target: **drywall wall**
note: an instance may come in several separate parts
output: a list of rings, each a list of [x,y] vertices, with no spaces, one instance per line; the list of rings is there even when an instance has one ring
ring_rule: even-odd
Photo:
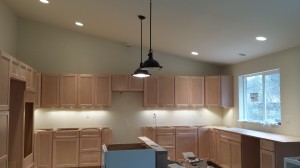
[[[300,59],[300,47],[299,47],[269,55],[259,58],[248,61],[224,68],[224,72],[231,73],[234,75],[234,108],[232,109],[225,110],[223,116],[223,124],[226,126],[240,127],[245,128],[264,131],[276,133],[292,135],[296,136],[300,136],[300,124],[299,120],[300,116],[299,108],[300,102],[300,65],[299,67]],[[238,122],[238,80],[238,76],[272,69],[276,69],[278,68],[280,69],[281,79],[281,102],[282,122],[282,126],[269,126],[258,124],[243,122]]]
[[[18,54],[20,59],[25,62],[44,73],[76,73],[127,74],[131,74],[139,66],[140,56],[140,48],[135,46],[129,47],[124,44],[111,41],[91,36],[84,34],[50,26],[22,19],[19,21],[19,29]],[[154,50],[154,58],[159,61],[164,68],[160,71],[153,72],[153,75],[211,75],[220,73],[218,66],[190,60]],[[143,56],[145,61],[147,55],[147,49],[143,49]]]
[[[17,25],[18,21],[17,17],[9,8],[3,0],[0,0],[0,49],[12,55],[16,55],[17,51]]]
[[[153,114],[156,113],[156,122],[157,126],[175,125],[173,126],[188,125],[200,126],[207,125],[222,125],[222,108],[217,107],[215,108],[148,108],[142,107],[142,92],[113,92],[112,97],[112,107],[107,109],[99,109],[89,110],[85,109],[81,110],[67,109],[39,109],[35,111],[35,129],[46,128],[70,128],[95,127],[108,126],[112,128],[113,132],[113,143],[123,143],[138,142],[137,136],[141,136],[141,126],[151,126],[155,125],[155,121],[153,119]]]

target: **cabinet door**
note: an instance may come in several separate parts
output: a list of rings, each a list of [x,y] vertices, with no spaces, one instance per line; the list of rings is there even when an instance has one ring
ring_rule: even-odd
[[[241,143],[233,141],[230,141],[231,153],[231,168],[239,168],[243,167],[241,165]]]
[[[60,75],[60,107],[77,107],[77,86],[77,74],[63,74],[65,75]]]
[[[32,80],[33,76],[33,70],[30,66],[26,65],[26,90],[29,91],[33,91],[33,78]]]
[[[95,81],[95,106],[98,107],[110,107],[111,105],[111,76],[96,76]]]
[[[80,153],[79,162],[79,166],[82,167],[99,166],[97,167],[101,166],[101,152],[96,152],[90,151],[92,152],[82,152]]]
[[[36,131],[35,135],[35,139],[34,144],[35,142],[34,151],[34,156],[35,164],[37,167],[50,168],[52,167],[52,131]]]
[[[41,102],[41,106],[45,108],[59,107],[59,75],[42,75],[42,85]]]
[[[127,91],[128,89],[128,76],[126,75],[112,75],[112,91]]]
[[[111,128],[103,128],[101,134],[102,145],[101,146],[104,144],[111,144],[112,142],[112,132]]]
[[[175,79],[175,105],[178,106],[189,106],[189,77],[187,76],[176,76]]]
[[[19,79],[19,64],[20,66],[19,60],[15,59],[17,58],[11,57],[10,68],[10,76],[15,79]]]
[[[154,127],[142,127],[142,136],[145,136],[151,140],[155,142],[156,142],[156,135],[155,131],[156,131]]]
[[[9,113],[8,111],[6,112],[0,112],[0,146],[0,167],[3,168],[7,168],[8,166],[8,145],[9,127]]]
[[[95,86],[94,88],[95,83],[94,80],[94,76],[92,75],[85,74],[82,74],[78,75],[78,107],[93,107],[94,105],[94,101],[95,95],[94,97],[95,90]]]
[[[231,157],[230,153],[231,155],[230,146],[230,141],[226,139],[222,138],[219,138],[220,146],[220,157],[219,159],[221,167],[226,168],[231,168]]]
[[[217,162],[217,156],[216,158],[217,152],[216,152],[217,150],[217,144],[215,132],[213,129],[210,129],[209,132],[209,159],[214,162]]]
[[[38,108],[40,107],[41,93],[41,75],[42,74],[38,73],[36,75],[36,80],[35,84],[36,82],[35,86],[36,84],[35,88],[36,86],[35,99],[35,107]]]
[[[174,91],[175,89],[174,80],[174,76],[160,76],[159,79],[159,87],[158,91],[159,95],[159,106],[166,107],[171,107],[175,105]]]
[[[205,78],[205,106],[220,106],[221,95],[220,88],[221,90],[220,81],[220,76],[208,76],[206,77]]]
[[[275,152],[268,151],[266,150],[260,149],[260,168],[275,168]]]
[[[78,167],[79,149],[79,138],[64,138],[60,139],[53,139],[53,167]]]
[[[95,151],[96,151],[100,152],[101,150],[101,138],[80,138],[80,152]]]
[[[233,76],[221,76],[221,106],[224,107],[232,107],[234,106],[233,93]]]
[[[20,61],[19,62],[19,78],[17,79],[24,81],[26,81],[27,71],[26,73],[26,68],[27,68],[25,63],[24,63]]]
[[[185,152],[193,152],[197,157],[197,136],[196,134],[192,134],[186,133],[188,134],[181,133],[183,134],[176,134],[176,160],[180,162],[183,162],[184,160],[182,153]]]
[[[190,77],[189,85],[190,83],[189,89],[190,87],[189,92],[190,92],[189,95],[190,96],[189,99],[190,106],[204,106],[204,77],[200,77],[192,76],[194,77]]]
[[[136,78],[138,77],[129,76],[128,83],[128,91],[143,91],[143,85],[144,87],[143,82],[143,78]]]
[[[198,157],[202,159],[209,159],[209,133],[208,128],[200,128],[202,127],[198,128],[198,144],[199,148],[198,153]]]
[[[0,52],[0,111],[3,110],[7,110],[9,109],[9,105],[10,87],[10,56],[2,52]]]
[[[149,107],[153,107],[158,106],[158,82],[159,78],[157,77],[152,77],[154,76],[150,77],[149,77],[144,80],[144,93],[143,98],[144,106]]]

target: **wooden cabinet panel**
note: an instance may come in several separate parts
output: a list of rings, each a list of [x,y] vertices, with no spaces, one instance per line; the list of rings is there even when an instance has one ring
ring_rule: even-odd
[[[174,76],[160,76],[159,79],[158,85],[159,89],[158,90],[159,95],[158,101],[159,99],[159,106],[166,107],[171,107],[175,105],[174,91],[175,89],[174,80]]]
[[[190,77],[189,85],[189,100],[190,106],[204,106],[204,77],[200,77],[192,76],[194,77]]]
[[[101,164],[101,152],[82,152],[80,153],[79,162],[79,166],[82,167],[96,166],[100,166]]]
[[[142,135],[145,136],[151,140],[155,142],[156,142],[156,131],[155,127],[142,127]]]
[[[41,106],[45,108],[59,107],[59,87],[59,75],[44,75],[43,73],[42,77],[42,81]]]
[[[183,162],[184,160],[182,153],[185,152],[193,152],[197,157],[198,153],[198,149],[197,134],[197,128],[176,128],[176,160],[180,162]],[[184,133],[186,132],[191,132],[189,133]],[[190,130],[192,131],[187,131]]]
[[[226,139],[222,138],[219,139],[220,145],[220,165],[224,168],[230,168],[231,166],[231,158],[230,153],[231,155],[230,146],[230,141]]]
[[[143,78],[139,78],[131,76],[129,76],[128,83],[128,91],[141,91],[145,90],[142,88],[144,87],[143,82]]]
[[[77,74],[65,74],[60,76],[60,107],[77,107],[77,86]]]
[[[220,88],[221,90],[220,79],[221,81],[220,76],[206,76],[205,79],[205,106],[220,106],[221,95]]]
[[[107,107],[111,106],[111,76],[96,76],[95,81],[95,106],[98,107]]]
[[[82,138],[81,136],[80,141],[80,152],[95,151],[101,152],[99,151],[101,151],[101,138]]]
[[[0,111],[3,110],[9,110],[9,99],[10,91],[10,61],[11,57],[5,53],[1,51],[0,52]]]
[[[19,62],[16,58],[12,57],[11,56],[10,69],[10,76],[15,79],[18,79],[19,77],[19,67],[20,63]]]
[[[37,73],[36,78],[36,85],[35,100],[35,107],[38,108],[40,107],[41,103],[41,74],[39,73]]]
[[[101,135],[101,139],[102,137],[101,142],[102,140],[102,145],[105,144],[111,144],[112,142],[112,132],[111,128],[102,128]]]
[[[190,91],[189,84],[189,79],[191,79],[187,76],[176,76],[175,79],[175,105],[178,106],[189,106],[189,89]]]
[[[275,142],[273,141],[268,140],[260,139],[260,148],[263,149],[270,151],[275,151]]]
[[[242,168],[241,164],[242,166],[241,150],[241,143],[233,141],[230,141],[231,159],[231,168]]]
[[[26,74],[27,76],[26,70],[27,66],[26,68],[26,64],[20,61],[19,62],[19,79],[23,81],[26,81]]]
[[[209,133],[208,128],[200,127],[198,129],[198,157],[202,159],[207,159],[208,161],[209,157]]]
[[[95,95],[94,97],[95,89],[95,83],[94,79],[95,79],[93,75],[83,74],[79,74],[78,77],[78,107],[94,107],[94,101]]]
[[[9,113],[7,110],[6,112],[0,111],[0,145],[0,167],[3,168],[8,168],[8,146],[9,140],[8,142],[9,134]]]
[[[219,151],[220,155],[219,156],[219,162],[222,167],[227,168],[241,168],[242,163],[241,156],[241,135],[232,133],[221,131],[219,133],[219,146],[220,144]]]
[[[260,168],[275,168],[275,152],[273,152],[261,149],[260,152]]]
[[[221,76],[221,106],[224,107],[232,107],[234,106],[233,93],[233,76]]]
[[[159,78],[157,77],[152,76],[147,78],[144,81],[144,91],[143,100],[144,106],[149,107],[153,107],[158,106],[158,82]]]
[[[34,156],[35,166],[37,167],[48,168],[52,168],[52,131],[50,130],[37,130],[35,133],[35,139],[34,144],[35,142],[34,151]]]
[[[33,74],[33,70],[30,66],[26,65],[26,90],[28,91],[32,91],[33,87],[33,82],[32,78]]]
[[[62,138],[60,139],[53,139],[53,166],[56,167],[78,167],[79,153],[79,138]]]
[[[112,91],[127,91],[128,89],[128,76],[126,75],[112,75]]]

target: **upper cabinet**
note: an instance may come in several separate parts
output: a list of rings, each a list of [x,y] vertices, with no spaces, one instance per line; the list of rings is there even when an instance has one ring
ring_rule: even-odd
[[[190,106],[204,106],[204,77],[196,76],[191,76],[189,79],[189,102]]]
[[[86,74],[79,74],[78,77],[78,107],[92,107],[94,106],[95,98],[94,94],[95,90],[95,79],[94,75]]]
[[[1,51],[0,52],[0,111],[3,110],[8,110],[9,108],[9,100],[10,82],[10,61],[11,57],[5,53]]]
[[[159,106],[166,107],[166,106],[170,107],[174,106],[175,102],[174,97],[174,91],[175,87],[174,82],[174,76],[160,76],[159,79],[159,84],[158,82],[159,90]]]
[[[205,106],[215,106],[228,107],[232,107],[233,105],[233,77],[231,76],[208,76],[206,77],[205,78]]]
[[[158,106],[158,83],[159,77],[155,76],[153,76],[146,78],[144,81],[144,89],[143,102],[144,106],[148,107],[151,106],[153,107]]]
[[[176,76],[175,79],[175,105],[178,106],[189,106],[189,92],[190,88],[189,86],[190,78],[187,76]]]
[[[38,108],[39,108],[41,103],[40,104],[41,96],[41,75],[42,74],[38,73],[36,75],[36,80],[35,84],[36,82],[36,86],[35,101],[35,107]]]
[[[53,107],[57,108],[60,107],[59,98],[60,97],[59,90],[59,75],[49,75],[43,74],[42,77],[42,84],[41,103],[41,107],[47,108],[51,108]]]
[[[95,95],[95,106],[98,107],[110,107],[111,105],[111,76],[109,75],[105,75],[101,76],[96,76],[95,83],[95,90],[96,88]]]
[[[141,78],[134,77],[126,75],[113,75],[112,78],[112,91],[143,91],[143,79]]]
[[[77,107],[77,74],[63,74],[65,75],[60,75],[60,107]]]
[[[35,70],[31,67],[27,65],[26,66],[26,89],[27,91],[36,92],[36,88],[37,84],[36,82],[37,78],[37,74],[36,70]]]
[[[26,64],[25,64],[22,62],[13,57],[11,57],[11,74],[10,76],[15,79],[23,81],[26,81],[26,74],[27,76],[26,69]]]

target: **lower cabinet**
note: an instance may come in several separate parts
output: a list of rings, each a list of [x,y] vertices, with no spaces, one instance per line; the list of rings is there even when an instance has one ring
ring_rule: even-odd
[[[8,168],[8,145],[9,127],[9,113],[8,111],[4,112],[0,111],[0,145],[0,168]]]
[[[36,167],[40,168],[52,168],[52,130],[37,130],[36,132],[35,130],[34,140],[35,144],[34,151],[34,158]]]
[[[196,156],[198,155],[198,151],[197,132],[197,128],[195,127],[176,127],[176,136],[175,134],[176,140],[176,161],[180,162],[184,162],[184,159],[182,153],[185,152],[193,152]]]
[[[79,138],[62,138],[60,139],[56,138],[58,139],[53,139],[53,167],[78,167],[79,143]]]
[[[275,168],[275,142],[267,140],[260,139],[260,168]]]

